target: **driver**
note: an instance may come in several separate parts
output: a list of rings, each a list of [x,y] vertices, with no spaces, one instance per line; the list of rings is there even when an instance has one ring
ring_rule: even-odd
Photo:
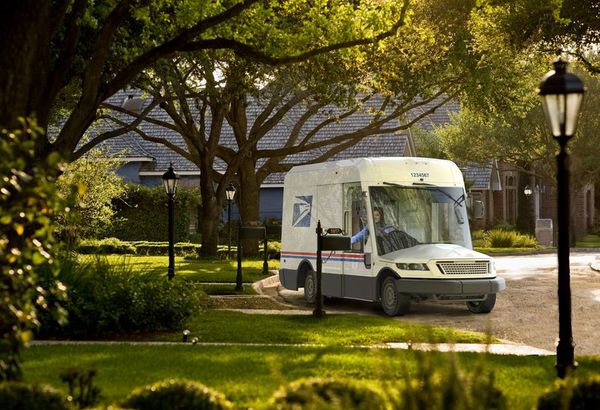
[[[375,226],[376,236],[381,237],[388,234],[396,229],[390,225],[386,226],[385,223],[383,209],[379,207],[373,207],[373,218]],[[368,225],[365,219],[363,229],[353,236],[352,235],[351,242],[353,244],[359,242],[368,237],[369,232]]]

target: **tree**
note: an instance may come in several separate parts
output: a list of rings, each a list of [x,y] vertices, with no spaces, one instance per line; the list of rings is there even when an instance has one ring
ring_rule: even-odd
[[[216,236],[206,233],[215,232],[215,222],[223,200],[224,190],[235,173],[239,192],[237,196],[243,221],[249,222],[258,220],[258,194],[261,183],[270,173],[286,171],[298,163],[289,159],[291,155],[309,151],[321,151],[311,162],[322,161],[355,144],[366,136],[396,132],[406,129],[449,99],[467,97],[475,104],[507,103],[512,97],[511,86],[518,82],[520,77],[504,76],[505,87],[489,102],[489,80],[506,67],[505,59],[498,57],[494,64],[487,62],[484,55],[473,47],[477,33],[469,27],[471,11],[476,4],[450,1],[445,3],[424,1],[414,4],[409,22],[401,27],[398,34],[383,41],[376,47],[367,47],[320,56],[307,62],[284,67],[273,67],[257,61],[243,60],[225,52],[213,52],[178,58],[153,69],[141,84],[154,99],[142,114],[131,113],[130,121],[112,114],[112,119],[122,127],[144,118],[182,135],[183,145],[142,132],[143,125],[134,130],[146,140],[161,143],[198,165],[200,169],[203,202],[202,215],[204,237],[214,242],[202,244],[206,252],[216,248]],[[320,131],[353,115],[363,115],[364,125],[327,139],[320,138]],[[284,121],[290,128],[288,140],[283,146],[265,149],[271,130],[281,126]],[[236,146],[226,146],[219,140],[223,127],[229,127],[235,135]],[[158,104],[168,113],[168,119],[160,120],[148,113],[148,108]],[[212,169],[217,158],[227,163],[227,171],[222,175]],[[429,108],[411,116],[407,114],[428,104]],[[106,105],[112,110],[124,113],[123,109],[114,105]],[[251,115],[246,111],[258,108],[261,112]],[[527,70],[527,64],[520,64],[518,69]]]
[[[37,141],[36,150],[40,156],[59,151],[67,160],[76,149],[82,136],[95,119],[97,109],[103,101],[132,82],[143,69],[178,51],[228,49],[242,55],[276,64],[300,60],[307,56],[354,45],[372,42],[389,35],[397,29],[398,23],[383,27],[377,18],[381,12],[398,12],[394,2],[351,1],[335,0],[327,3],[335,19],[327,21],[320,17],[324,6],[321,2],[310,3],[299,0],[274,1],[244,0],[176,0],[172,1],[148,0],[103,0],[91,2],[87,0],[7,0],[0,3],[0,73],[0,130],[18,127],[18,118],[34,115],[45,132],[53,119],[62,118],[58,131]]]
[[[99,237],[112,224],[115,211],[113,207],[113,201],[125,195],[125,185],[122,179],[114,172],[120,165],[120,160],[112,158],[98,149],[94,149],[85,156],[67,165],[62,175],[58,178],[57,185],[59,193],[65,199],[71,197],[75,189],[74,201],[69,212],[63,215],[60,219],[63,236],[68,240],[72,241],[82,238]]]

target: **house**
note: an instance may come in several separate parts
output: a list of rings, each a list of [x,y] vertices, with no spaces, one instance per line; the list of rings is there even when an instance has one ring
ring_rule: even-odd
[[[471,201],[480,201],[484,206],[484,214],[472,219],[472,229],[489,229],[499,224],[518,225],[520,217],[528,222],[530,231],[534,233],[536,221],[540,219],[556,219],[555,193],[551,183],[535,182],[526,174],[512,166],[493,161],[483,164],[465,164],[462,168]],[[118,173],[128,182],[152,186],[161,184],[161,177],[171,162],[181,179],[179,184],[190,187],[198,186],[200,173],[196,165],[161,144],[148,141],[132,131],[105,141],[99,146],[111,155],[122,158],[123,164]],[[418,156],[418,143],[409,129],[394,133],[369,136],[358,143],[334,155],[330,160],[374,156]],[[260,218],[280,219],[283,194],[283,172],[268,175],[261,187],[260,198]],[[575,213],[573,223],[577,236],[587,233],[594,225],[594,186],[586,185],[573,196]],[[366,113],[356,113],[351,116],[330,124],[319,131],[318,138],[326,139],[344,132],[364,125],[370,118]],[[459,110],[458,104],[447,104],[417,122],[420,128],[429,131],[450,121],[450,114]],[[148,135],[165,139],[180,147],[186,147],[182,139],[175,131],[150,122],[142,122],[139,127]],[[147,102],[137,91],[118,93],[108,101],[132,111],[141,111]],[[284,120],[267,135],[263,146],[280,147],[284,144],[294,119],[290,118],[288,125]],[[316,150],[294,154],[285,158],[290,163],[303,163],[318,157],[323,151]],[[233,148],[237,146],[231,129],[225,125],[221,137],[221,142]],[[90,137],[115,127],[114,123],[105,121],[99,123],[91,132]],[[258,114],[260,107],[249,106],[247,121],[251,124]],[[168,115],[158,108],[151,111],[151,117],[165,119]],[[218,172],[224,172],[226,165],[218,160],[212,167]],[[524,187],[529,185],[535,187],[533,197],[526,197]],[[424,106],[409,114],[415,117],[429,106]],[[238,214],[234,208],[232,218],[237,219]]]

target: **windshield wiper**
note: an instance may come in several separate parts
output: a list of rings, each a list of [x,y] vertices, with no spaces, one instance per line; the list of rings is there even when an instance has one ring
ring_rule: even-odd
[[[413,185],[429,187],[433,188],[433,190],[441,193],[450,199],[454,202],[455,206],[461,206],[465,199],[465,195],[463,194],[457,199],[443,190],[431,184],[415,182]]]

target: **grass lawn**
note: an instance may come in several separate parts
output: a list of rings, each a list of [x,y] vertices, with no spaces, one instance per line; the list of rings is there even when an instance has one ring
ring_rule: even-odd
[[[191,331],[190,337],[197,337],[203,342],[260,343],[319,344],[335,346],[366,345],[378,345],[388,342],[440,342],[485,343],[488,338],[485,334],[402,322],[383,317],[360,315],[330,315],[324,320],[317,320],[311,316],[283,315],[254,315],[236,312],[207,310],[192,318],[186,327]],[[181,332],[150,335],[147,340],[181,341]]]
[[[237,262],[233,260],[207,259],[189,260],[181,257],[175,257],[175,274],[192,280],[203,282],[236,282]],[[109,255],[106,256],[94,255],[81,255],[82,260],[88,260],[95,257],[106,257],[111,264],[125,264],[132,269],[133,272],[147,273],[166,274],[168,263],[168,256],[162,256]],[[243,269],[242,272],[243,281],[251,283],[267,277],[262,274],[263,260],[255,260],[244,260],[242,264]],[[279,260],[268,260],[269,270],[275,270],[279,269]]]
[[[47,383],[64,390],[57,375],[71,365],[82,370],[93,368],[98,369],[97,384],[101,388],[104,403],[120,402],[136,387],[167,378],[185,378],[201,382],[224,393],[240,408],[252,407],[260,409],[280,385],[303,377],[341,377],[360,380],[377,384],[401,380],[406,373],[415,374],[418,355],[412,352],[386,349],[371,349],[344,347],[260,347],[182,345],[168,346],[112,345],[89,345],[47,346],[33,346],[24,352],[24,375],[26,381]],[[494,370],[498,386],[508,397],[510,409],[529,409],[535,406],[537,398],[555,379],[554,357],[486,356],[468,353],[455,355],[464,369],[474,368],[484,358],[487,368]],[[590,372],[600,372],[600,358],[579,357],[578,376]],[[450,354],[427,354],[428,358],[437,357],[441,360],[451,358]]]

